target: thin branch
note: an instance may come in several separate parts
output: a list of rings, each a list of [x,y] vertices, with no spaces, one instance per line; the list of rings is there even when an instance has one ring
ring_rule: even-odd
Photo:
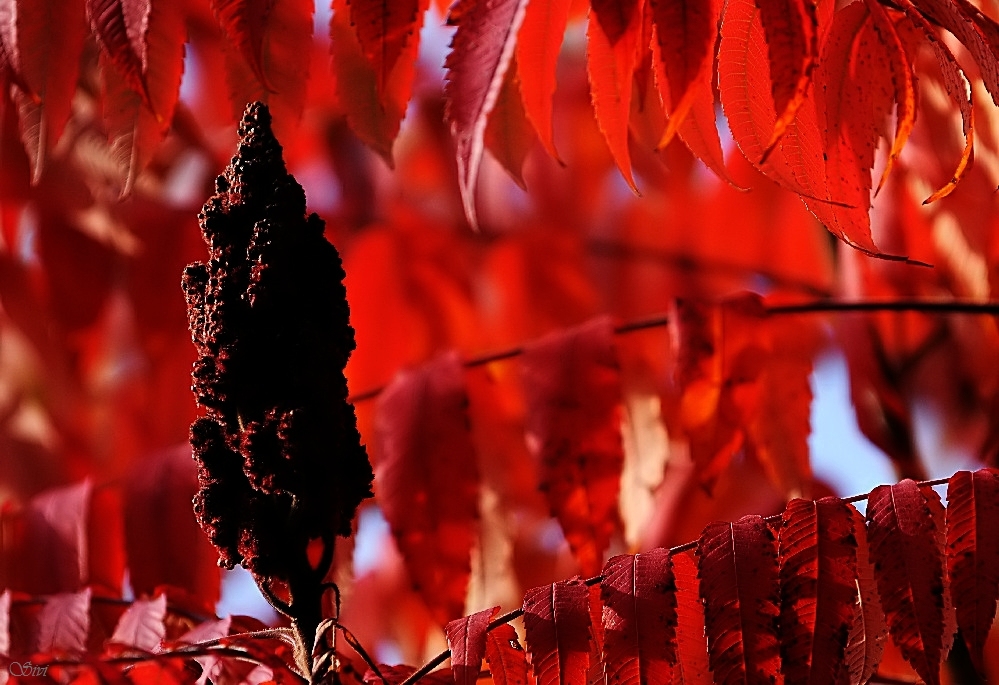
[[[400,685],[414,685],[418,680],[427,675],[446,660],[450,655],[450,649],[445,649],[404,680]],[[523,616],[523,609],[519,608],[510,611],[498,617],[489,623],[487,627],[487,632],[495,629],[500,626]],[[692,541],[669,548],[669,555],[672,556],[692,550],[697,547],[698,541]],[[931,487],[948,483],[949,478],[921,481],[917,484],[922,487]],[[869,496],[869,494],[860,494],[841,499],[846,502],[851,503],[866,500]],[[596,585],[603,581],[603,576],[598,575],[582,581],[588,586]],[[890,685],[901,683],[908,685],[908,681],[888,680],[882,678],[880,681]],[[767,522],[781,518],[780,514],[766,518]]]
[[[829,313],[870,312],[914,312],[942,314],[984,315],[999,315],[999,302],[978,302],[943,300],[889,300],[839,301],[828,298],[802,303],[771,305],[765,307],[766,314],[772,316]],[[524,344],[472,357],[462,363],[468,369],[510,359],[523,355],[525,350]],[[620,335],[669,325],[669,317],[665,313],[623,323],[614,327],[613,332]],[[348,401],[355,404],[373,399],[382,393],[386,386],[382,385],[351,396]]]

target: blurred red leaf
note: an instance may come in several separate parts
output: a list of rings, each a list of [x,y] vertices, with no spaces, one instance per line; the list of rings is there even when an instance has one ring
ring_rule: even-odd
[[[34,634],[33,651],[48,652],[85,652],[87,645],[87,639],[90,627],[90,614],[91,592],[89,588],[76,593],[62,593],[49,596],[37,616],[37,628]]]
[[[397,62],[409,42],[419,40],[418,35],[422,14],[426,9],[426,5],[417,0],[348,0],[350,22],[354,27],[361,50],[371,65],[375,75],[376,90],[380,95],[384,94],[386,86]]]
[[[609,318],[599,318],[577,327],[551,334],[527,346],[521,359],[522,375],[527,407],[526,426],[529,446],[541,465],[541,488],[547,496],[552,515],[557,518],[584,574],[591,575],[599,571],[604,553],[618,524],[617,502],[623,458],[620,423],[620,372],[613,345],[613,329]]]
[[[477,535],[479,473],[468,420],[468,401],[461,362],[454,352],[442,356],[418,369],[400,373],[379,397],[376,430],[379,459],[376,465],[375,489],[377,500],[392,530],[414,585],[441,625],[462,615],[471,567],[471,551]]]
[[[140,599],[133,602],[120,618],[111,638],[111,642],[134,647],[151,652],[159,646],[166,633],[164,622],[167,610],[167,599],[164,593],[153,599]]]

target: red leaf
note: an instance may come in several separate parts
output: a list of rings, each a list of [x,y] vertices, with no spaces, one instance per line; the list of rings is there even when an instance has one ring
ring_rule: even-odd
[[[402,52],[394,61],[393,68],[380,77],[376,68],[364,53],[355,30],[350,24],[347,0],[334,0],[330,29],[332,66],[336,79],[336,91],[340,106],[345,111],[348,123],[357,136],[378,153],[392,166],[392,144],[398,132],[411,95],[416,71],[416,60],[423,17],[430,0],[421,0],[411,30],[413,35],[403,43]]]
[[[152,6],[151,0],[86,0],[86,9],[91,28],[103,55],[112,62],[104,68],[113,67],[131,90],[140,96],[149,108],[153,109],[146,82],[145,73],[148,57],[146,40]]]
[[[950,50],[942,41],[935,31],[933,26],[918,11],[910,0],[900,0],[900,5],[930,44],[942,73],[944,85],[948,93],[957,105],[961,113],[965,138],[965,146],[951,180],[924,200],[925,205],[947,196],[954,190],[972,161],[974,120],[973,111],[973,88],[970,81]]]
[[[671,557],[671,564],[676,586],[677,638],[677,661],[674,670],[672,684],[677,685],[712,685],[706,638],[704,630],[704,607],[699,596],[699,582],[696,562],[690,554],[681,553]]]
[[[844,659],[850,629],[853,624],[857,590],[857,541],[855,536],[853,509],[839,498],[827,497],[818,501],[792,500],[783,513],[783,522],[779,532],[779,555],[781,598],[781,656],[784,675],[788,682],[827,683],[831,685],[841,682],[846,666]]]
[[[613,329],[609,318],[599,318],[575,328],[551,334],[529,345],[522,356],[522,371],[527,407],[526,429],[529,446],[541,465],[541,488],[545,491],[552,514],[557,518],[583,573],[591,575],[599,571],[604,553],[618,524],[617,501],[624,458],[620,430],[620,373],[613,345]]]
[[[778,140],[783,136],[798,110],[804,102],[811,80],[811,72],[818,58],[818,22],[814,0],[756,0],[767,42],[772,84],[771,89],[777,116],[774,128],[764,153],[764,157],[771,151]]]
[[[228,41],[224,45],[226,78],[234,117],[238,117],[248,102],[260,101],[267,104],[273,117],[276,136],[281,140],[291,139],[303,110],[312,54],[314,1],[306,0],[213,0],[213,7]]]
[[[139,648],[148,652],[154,651],[165,637],[166,631],[164,622],[167,609],[166,594],[160,594],[156,599],[136,599],[121,616],[115,628],[111,641],[120,644]]]
[[[42,652],[86,651],[90,620],[90,608],[91,592],[89,588],[77,593],[56,594],[48,597],[37,618],[37,629],[34,642],[34,650]]]
[[[574,685],[585,682],[590,650],[590,639],[589,590],[579,577],[530,590],[525,594],[523,607],[527,649],[538,685]]]
[[[456,352],[451,352],[417,369],[400,373],[379,398],[376,421],[377,453],[375,488],[377,500],[390,526],[414,584],[438,621],[443,624],[463,614],[467,586],[471,570],[470,554],[477,534],[479,474],[468,419],[468,401],[461,363]]]
[[[14,70],[29,88],[30,93],[17,88],[12,91],[14,100],[18,106],[22,140],[30,162],[33,183],[41,177],[47,153],[55,147],[71,112],[72,99],[76,89],[80,58],[87,32],[84,0],[9,0],[7,8],[0,8],[0,37],[6,48]]]
[[[490,670],[494,685],[528,685],[528,678],[526,654],[518,641],[516,631],[508,624],[503,624],[486,633],[485,657]]]
[[[128,475],[125,490],[125,530],[130,581],[136,594],[158,595],[157,587],[165,585],[179,588],[186,592],[200,611],[213,615],[219,596],[220,573],[217,564],[217,554],[200,529],[193,515],[191,501],[197,489],[196,469],[188,446],[143,457]]]
[[[48,490],[32,498],[20,514],[4,513],[5,534],[2,541],[3,585],[33,594],[51,594],[77,591],[88,582],[88,515],[93,487],[88,480],[79,484]]]
[[[635,0],[591,0],[592,17],[596,19],[612,47],[614,46],[631,30],[631,26],[637,15],[641,15],[639,3]]]
[[[272,90],[268,76],[264,68],[264,43],[273,10],[281,0],[211,0],[211,7],[227,40],[237,49],[258,79],[268,90]]]
[[[849,683],[867,683],[877,671],[883,654],[888,632],[883,610],[877,590],[874,567],[869,558],[869,550],[864,517],[851,505],[855,536],[857,540],[857,589],[853,623],[851,627],[844,659],[850,675]]]
[[[711,668],[718,685],[741,683],[749,685],[772,684],[780,668],[777,622],[779,597],[776,540],[767,525],[760,516],[747,516],[734,523],[716,523],[706,526],[698,542],[700,594],[705,607],[705,625],[708,642]]]
[[[190,644],[222,638],[229,634],[232,618],[229,616],[215,621],[207,621],[199,624],[178,638],[178,642]],[[220,657],[214,656],[199,656],[194,659],[202,666],[202,675],[197,685],[204,685],[210,678],[213,683],[218,682],[225,665]]]
[[[602,619],[604,635],[603,661],[609,682],[613,685],[642,685],[669,682],[673,664],[676,660],[676,589],[672,575],[668,550],[659,548],[641,554],[615,556],[607,562],[602,573],[601,598],[604,606]]]
[[[450,652],[451,669],[455,685],[473,685],[477,682],[486,648],[487,630],[489,623],[499,610],[498,606],[449,622],[444,628]]]
[[[495,105],[516,45],[517,35],[524,17],[527,0],[497,0],[488,4],[471,0],[461,0],[457,28],[452,41],[452,49],[445,62],[446,74],[445,94],[446,104],[445,115],[456,143],[459,186],[467,219],[473,227],[477,225],[474,194],[484,143],[484,137],[489,116]]]
[[[396,64],[409,42],[418,39],[418,33],[426,6],[418,0],[347,0],[351,23],[354,27],[361,50],[374,71],[377,92],[382,95]]]
[[[143,63],[143,91],[138,91],[114,69],[105,64],[101,71],[103,91],[104,115],[107,125],[111,154],[123,172],[123,193],[129,192],[137,175],[146,167],[170,126],[179,95],[184,59],[184,44],[186,40],[185,18],[181,7],[174,3],[155,3],[147,14],[142,44],[146,51]]]
[[[552,0],[545,2],[528,2],[516,47],[516,57],[518,65],[525,113],[537,132],[544,147],[553,158],[559,159],[554,143],[554,133],[552,111],[552,100],[556,87],[556,70],[559,55],[568,20],[572,0]]]
[[[593,107],[599,128],[607,143],[616,164],[631,188],[637,192],[632,172],[628,143],[632,93],[639,45],[642,35],[642,13],[634,3],[627,0],[623,3],[609,2],[594,5],[593,10],[596,20],[591,19],[587,28],[587,70]],[[613,34],[607,33],[597,7],[610,17],[607,21],[612,27]],[[626,14],[625,6],[631,7]]]
[[[379,664],[379,671],[389,685],[398,685],[415,672],[416,668],[404,664],[388,666],[383,664]],[[428,685],[453,685],[452,675],[444,669],[439,669],[422,677],[419,682]],[[383,685],[382,679],[370,669],[363,676],[363,682],[375,685]]]
[[[526,190],[522,172],[525,160],[537,139],[537,135],[526,116],[521,96],[516,57],[507,71],[501,91],[489,119],[485,134],[484,143],[486,148],[521,188]]]
[[[993,470],[984,469],[975,472],[959,471],[952,476],[948,484],[946,521],[947,533],[947,562],[952,597],[957,611],[957,622],[974,664],[980,673],[984,673],[983,650],[996,613],[996,603],[999,598],[999,475]]]
[[[890,634],[906,659],[928,684],[938,685],[944,642],[944,587],[942,550],[937,540],[938,532],[924,494],[913,480],[906,479],[893,486],[879,486],[870,492],[867,511],[868,532],[879,592],[888,620]]]

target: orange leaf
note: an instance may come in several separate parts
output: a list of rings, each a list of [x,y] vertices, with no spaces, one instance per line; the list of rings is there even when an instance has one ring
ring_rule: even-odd
[[[704,629],[704,607],[699,596],[699,582],[696,563],[690,554],[682,553],[670,557],[676,585],[677,610],[677,662],[674,670],[672,684],[677,685],[711,685],[712,681]]]
[[[528,3],[517,42],[516,53],[525,112],[537,132],[544,147],[553,158],[559,159],[554,144],[554,134],[552,114],[552,100],[556,87],[556,71],[558,58],[569,16],[571,0],[534,0]]]
[[[587,29],[587,69],[592,101],[597,122],[616,164],[633,191],[637,191],[631,168],[630,154],[628,149],[630,112],[635,69],[637,65],[637,53],[642,33],[641,9],[633,2],[627,1],[621,4],[611,2],[595,5]],[[610,17],[602,20],[598,8]],[[611,26],[612,33],[606,32],[605,23]]]
[[[487,4],[466,0],[462,0],[451,51],[446,59],[445,118],[450,124],[452,136],[455,138],[459,185],[466,217],[473,228],[477,226],[474,195],[481,157],[484,149],[484,138],[489,116],[497,101],[516,45],[517,35],[525,13],[527,0],[502,0]]]
[[[529,446],[541,465],[541,488],[545,492],[553,516],[557,518],[582,571],[588,575],[596,574],[601,568],[603,555],[618,524],[617,501],[624,457],[620,429],[620,373],[613,345],[613,331],[609,318],[599,318],[575,328],[553,333],[529,345],[521,359],[527,408],[526,428]]]
[[[377,500],[391,528],[414,585],[438,621],[443,624],[462,615],[471,567],[470,556],[477,532],[479,475],[468,419],[468,402],[461,363],[456,353],[451,352],[415,370],[400,373],[380,396],[377,409],[376,434],[379,458],[376,468],[375,488]]]

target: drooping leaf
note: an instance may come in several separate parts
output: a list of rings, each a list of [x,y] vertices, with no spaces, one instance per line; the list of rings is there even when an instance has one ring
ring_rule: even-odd
[[[765,157],[782,136],[804,102],[811,80],[811,72],[818,58],[818,21],[815,3],[811,0],[756,0],[767,43],[772,85],[771,89],[776,115],[775,126],[764,152]]]
[[[479,475],[468,419],[468,402],[460,359],[452,351],[417,369],[400,373],[380,396],[377,409],[376,430],[379,458],[376,468],[375,488],[377,500],[392,530],[414,585],[439,621],[445,623],[462,615],[471,566],[471,549],[477,537]]]
[[[681,553],[671,557],[671,564],[676,586],[677,638],[677,661],[673,671],[672,685],[711,685],[713,681],[709,665],[708,647],[704,627],[704,607],[700,599],[698,574],[696,562],[691,554]]]
[[[999,477],[994,470],[984,469],[975,472],[959,471],[951,477],[948,484],[946,521],[947,535],[947,563],[952,597],[955,605],[958,625],[973,662],[980,673],[984,673],[984,651],[985,643],[995,617],[997,599],[999,595]]]
[[[269,90],[273,89],[270,79],[265,67],[264,45],[275,6],[283,0],[211,0],[211,7],[225,36],[246,62],[260,82]]]
[[[499,0],[488,4],[467,0],[462,0],[451,50],[446,60],[445,115],[455,139],[459,186],[467,219],[474,228],[477,224],[474,193],[484,146],[484,138],[489,116],[497,102],[517,41],[517,35],[525,14],[527,0]]]
[[[354,28],[349,21],[349,9],[346,0],[334,0],[330,29],[332,64],[335,77],[337,98],[351,128],[357,136],[379,154],[392,166],[392,147],[411,96],[416,72],[416,59],[423,19],[429,0],[420,0],[414,23],[410,28],[411,36],[402,45],[402,51],[394,61],[392,69],[379,78],[376,68],[365,55]]]
[[[539,685],[573,685],[586,682],[586,674],[589,663],[590,639],[589,589],[578,577],[529,590],[525,595],[523,608],[527,650],[530,655],[532,669]]]
[[[951,179],[923,201],[925,205],[948,196],[957,186],[971,163],[974,144],[974,122],[973,89],[969,79],[949,48],[944,44],[930,23],[909,0],[899,0],[902,7],[932,48],[943,77],[943,83],[948,94],[957,105],[962,117],[965,146]]]
[[[503,624],[486,634],[485,657],[495,685],[528,685],[528,667],[526,655],[518,640],[516,632],[510,624]]]
[[[18,108],[21,136],[30,164],[33,182],[40,180],[46,156],[57,144],[70,114],[79,71],[79,62],[87,31],[84,0],[12,0],[9,7],[0,10],[0,34],[15,72],[31,91],[27,92],[15,87],[11,93]]]
[[[673,664],[676,660],[676,597],[668,550],[657,548],[641,554],[615,556],[604,567],[601,584],[602,616],[604,639],[603,657],[604,667],[611,685],[647,685],[669,682]]]
[[[906,659],[927,683],[935,685],[941,681],[939,674],[944,642],[944,606],[943,551],[938,543],[936,527],[924,494],[914,481],[907,479],[891,486],[880,486],[871,491],[868,500],[867,516],[870,545],[880,597],[887,615],[890,634]]]
[[[103,88],[104,114],[107,125],[111,155],[118,163],[123,175],[122,193],[128,193],[137,175],[146,167],[169,128],[179,95],[183,67],[186,32],[182,8],[173,3],[155,3],[145,18],[145,28],[143,45],[148,48],[143,73],[143,91],[139,92],[114,69],[107,65],[101,70]]]
[[[120,644],[135,647],[149,652],[154,651],[165,637],[166,631],[164,622],[166,615],[167,607],[166,594],[161,594],[154,599],[143,599],[135,600],[120,617],[110,641]]]
[[[535,0],[528,3],[516,47],[516,55],[525,112],[537,132],[544,147],[553,158],[559,158],[554,144],[553,111],[552,99],[556,88],[556,67],[570,12],[571,0],[553,0],[546,2]]]
[[[545,492],[553,516],[557,518],[583,573],[593,575],[599,571],[604,553],[618,524],[617,501],[624,458],[620,429],[620,372],[613,345],[613,329],[609,318],[598,318],[578,327],[551,334],[527,346],[521,361],[527,408],[526,429],[529,447],[541,466],[541,488]]]
[[[587,670],[586,679],[587,685],[610,685],[612,675],[605,667],[603,656],[605,647],[605,632],[602,618],[603,610],[603,604],[601,600],[601,587],[597,584],[588,587],[588,601],[590,636],[590,650],[588,658],[589,665]]]
[[[478,679],[483,658],[486,652],[487,627],[500,608],[494,607],[449,622],[445,627],[445,633],[450,651],[451,669],[455,685],[475,685]]]
[[[90,613],[91,591],[87,588],[77,593],[63,593],[49,596],[37,617],[37,630],[34,641],[34,649],[43,652],[75,651],[80,652],[86,651],[90,624]]]
[[[86,9],[91,29],[103,54],[111,62],[104,67],[115,69],[128,88],[138,95],[150,109],[155,109],[150,97],[145,75],[148,57],[147,40],[152,3],[148,0],[86,0]]]
[[[379,672],[384,677],[384,681],[370,669],[364,674],[363,681],[374,685],[382,685],[386,682],[390,685],[398,685],[416,671],[414,667],[403,664],[389,666],[379,663]],[[426,685],[453,685],[451,673],[444,669],[438,669],[422,677],[419,682],[426,683]]]
[[[782,670],[788,682],[826,683],[832,685],[842,681],[846,667],[844,660],[850,629],[853,624],[857,590],[857,542],[854,532],[853,508],[838,498],[827,497],[817,501],[792,500],[785,509],[779,534],[779,555],[781,598],[780,630]]]
[[[716,683],[723,685],[738,683],[760,685],[772,683],[780,669],[780,661],[777,622],[779,607],[777,555],[776,540],[767,525],[760,516],[747,516],[734,523],[716,523],[706,526],[698,542],[698,565],[700,581],[700,594],[705,607],[705,623],[711,666]]]
[[[637,65],[637,55],[642,35],[642,9],[634,0],[595,3],[587,29],[587,72],[594,111],[599,128],[607,143],[616,165],[632,189],[637,192],[632,170],[629,149],[629,122],[635,69]],[[607,25],[612,28],[609,34]]]
[[[849,673],[849,682],[865,684],[874,676],[881,661],[888,635],[887,625],[877,589],[874,566],[870,559],[864,516],[851,506],[854,525],[854,532],[857,542],[856,554],[858,575],[856,581],[857,588],[853,620],[844,657]]]
[[[485,147],[522,189],[526,190],[526,185],[522,173],[525,160],[537,139],[537,135],[526,116],[520,91],[520,83],[515,56],[505,76],[503,85],[489,119],[484,136]]]
[[[398,60],[411,40],[418,40],[418,32],[422,21],[421,15],[427,7],[417,0],[348,0],[350,22],[354,27],[361,50],[374,71],[377,92],[382,95]]]

